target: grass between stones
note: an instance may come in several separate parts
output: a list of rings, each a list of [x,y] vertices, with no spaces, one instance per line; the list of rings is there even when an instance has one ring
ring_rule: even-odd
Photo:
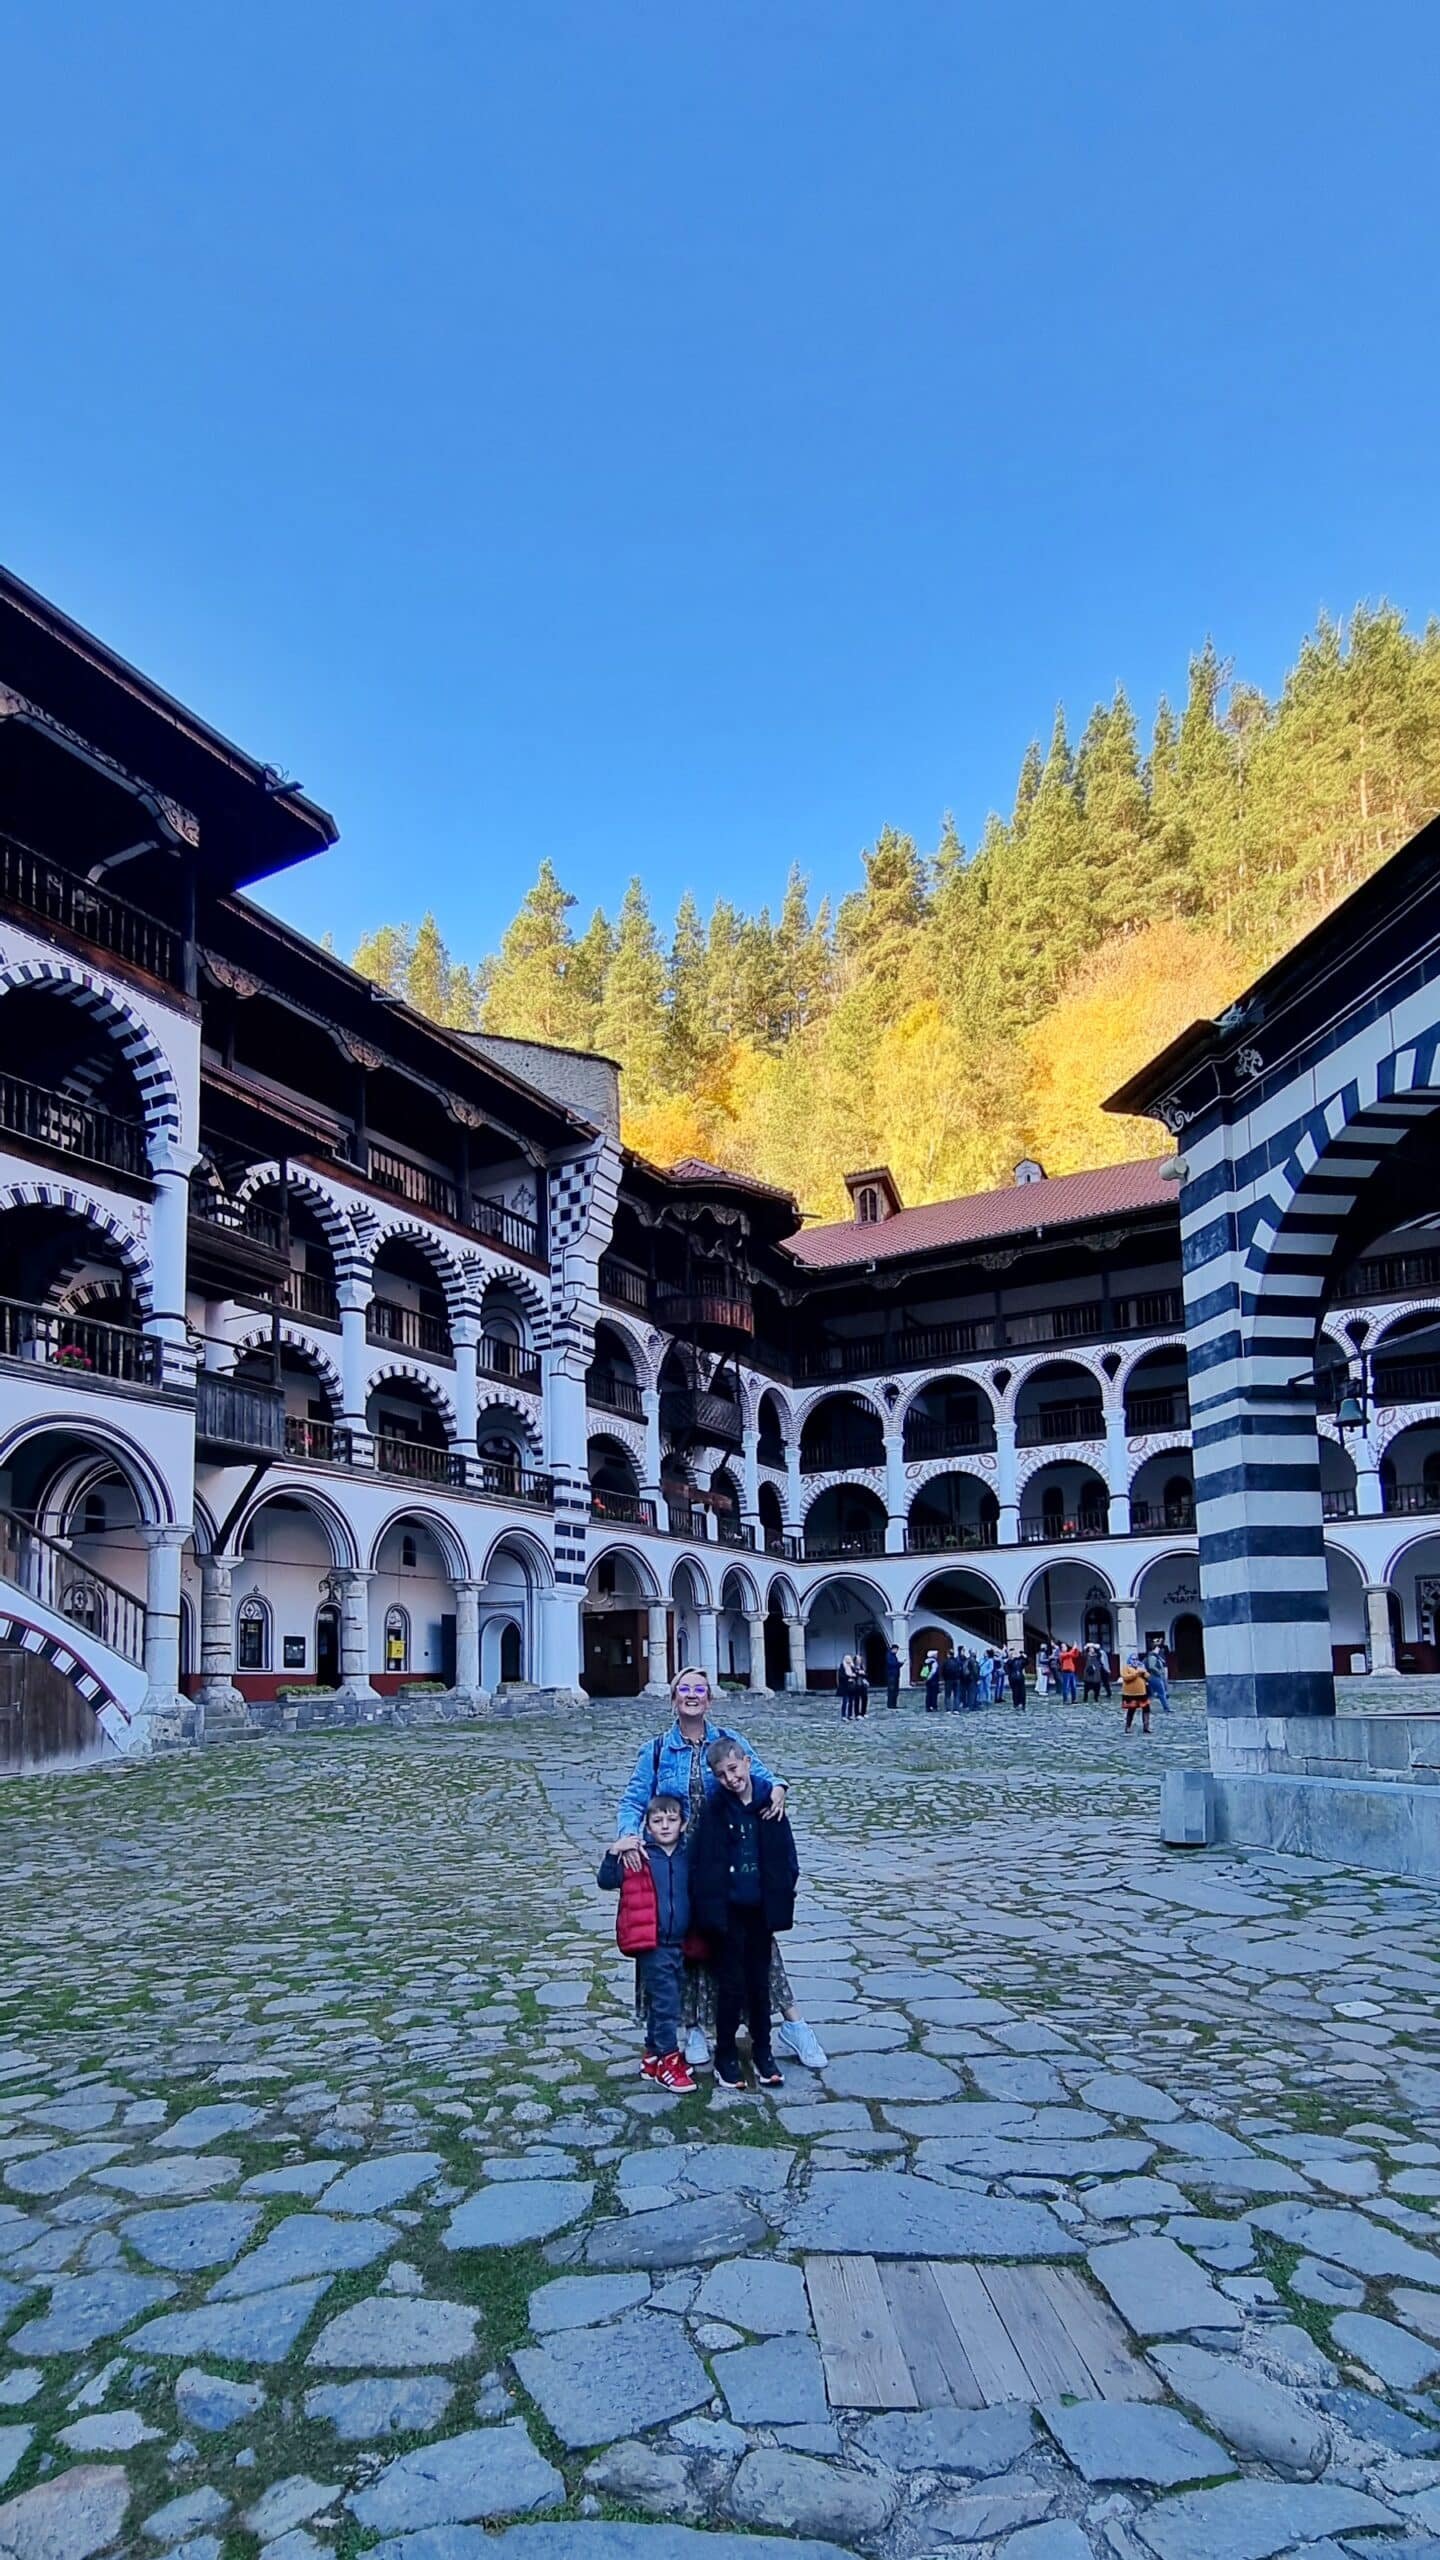
[[[1306,2251],[1297,2245],[1258,2230],[1254,2234],[1259,2270],[1274,2286],[1292,2319],[1324,2353],[1338,2360],[1339,2352],[1331,2342],[1331,2325],[1336,2312],[1295,2292],[1291,2280]]]

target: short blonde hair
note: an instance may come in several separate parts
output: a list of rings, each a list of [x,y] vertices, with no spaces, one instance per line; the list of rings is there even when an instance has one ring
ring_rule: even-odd
[[[677,1691],[682,1682],[704,1681],[706,1688],[707,1702],[713,1703],[716,1693],[714,1684],[709,1673],[702,1666],[686,1666],[678,1670],[670,1686],[670,1694],[673,1705]]]

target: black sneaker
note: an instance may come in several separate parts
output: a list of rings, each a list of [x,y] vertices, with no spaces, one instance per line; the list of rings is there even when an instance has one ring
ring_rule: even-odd
[[[713,2069],[714,2080],[720,2085],[732,2089],[741,2089],[745,2086],[738,2058],[722,2059],[717,2052],[714,2060]]]
[[[752,2067],[757,2085],[768,2088],[784,2086],[784,2076],[776,2064],[773,2054],[752,2056]]]

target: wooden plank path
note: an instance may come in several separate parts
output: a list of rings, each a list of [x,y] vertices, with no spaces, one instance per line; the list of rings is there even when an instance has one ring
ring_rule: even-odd
[[[806,2283],[832,2408],[907,2410],[950,2405],[966,2408],[1073,2398],[1137,2401],[1163,2397],[1162,2385],[1136,2354],[1121,2320],[1072,2267],[915,2260],[878,2260],[866,2255],[815,2255],[805,2260]]]

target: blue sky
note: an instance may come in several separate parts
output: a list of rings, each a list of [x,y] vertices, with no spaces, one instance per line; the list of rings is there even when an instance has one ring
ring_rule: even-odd
[[[1433,121],[1440,19],[1428,0],[962,5],[923,0],[636,0],[247,0],[244,8],[19,5],[0,6],[6,271],[0,469],[9,564],[337,812],[342,848],[275,888],[281,912],[348,950],[362,929],[433,906],[461,957],[479,956],[548,852],[587,912],[639,871],[666,917],[680,891],[776,899],[792,859],[832,894],[853,884],[859,848],[888,820],[932,843],[947,804],[971,843],[1060,697],[1076,722],[1122,678],[1144,717],[1208,628],[1247,676],[1273,686],[1316,611],[1386,594],[1419,619],[1440,608]]]

